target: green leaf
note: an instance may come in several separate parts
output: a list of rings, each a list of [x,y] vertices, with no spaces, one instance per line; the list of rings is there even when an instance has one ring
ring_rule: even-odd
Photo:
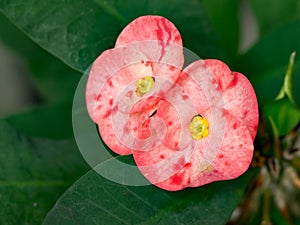
[[[280,91],[276,98],[276,100],[283,98],[286,96],[293,104],[294,102],[294,100],[292,94],[292,77],[294,64],[296,53],[297,52],[293,52],[290,56],[288,67],[284,78],[284,82]]]
[[[73,185],[59,200],[44,221],[43,225],[56,225],[61,224],[65,225],[82,224],[141,224],[145,225],[156,224],[178,224],[193,225],[191,224],[212,225],[225,224],[228,220],[232,212],[237,205],[244,190],[251,177],[252,173],[248,173],[237,179],[230,181],[218,182],[201,187],[175,192],[168,192],[151,185],[139,187],[131,186],[127,186],[111,182],[102,177],[94,171],[90,171]]]
[[[259,41],[251,50],[241,57],[240,61],[236,66],[240,72],[244,73],[249,78],[255,89],[259,102],[261,105],[274,99],[280,89],[283,82],[283,76],[286,72],[288,60],[291,53],[295,51],[300,53],[300,19],[294,22],[273,31]],[[294,99],[297,104],[300,104],[300,95],[297,90],[300,90],[300,57],[297,57],[295,61],[292,81],[293,87],[293,93]]]
[[[43,101],[52,102],[62,101],[73,98],[73,95],[81,74],[71,69],[55,57],[51,55],[31,40],[21,31],[17,28],[0,12],[0,40],[2,41],[16,53],[24,59],[24,61],[28,66],[32,76],[31,77],[35,87]]]
[[[113,47],[116,39],[121,30],[131,21],[135,18],[142,15],[153,14],[165,16],[173,22],[181,32],[185,46],[203,57],[210,58],[208,57],[220,58],[224,57],[219,45],[215,34],[209,24],[207,16],[198,0],[179,0],[175,1],[169,0],[164,1],[158,0],[149,1],[145,0],[134,0],[128,1],[114,0],[110,1],[100,0],[88,1],[82,0],[74,1],[70,0],[62,1],[56,0],[52,1],[48,0],[41,1],[31,0],[26,1],[20,0],[0,0],[0,10],[19,27],[32,39],[37,43],[70,66],[80,71],[86,70],[97,56],[104,50]]]
[[[200,0],[207,12],[211,22],[213,25],[216,32],[218,36],[218,40],[229,57],[231,58],[237,54],[239,43],[239,28],[238,13],[238,9],[239,9],[237,0],[221,0],[223,1],[215,0]]]
[[[68,140],[57,142],[44,139],[29,139],[17,132],[4,120],[0,120],[0,191],[0,224],[12,224],[37,225],[41,223],[47,212],[54,204],[56,200],[66,188],[72,184],[77,177],[82,175],[88,168],[78,151],[74,140]]]
[[[298,108],[286,97],[281,99],[265,105],[263,111],[266,122],[268,117],[272,118],[272,120],[277,129],[279,137],[280,136],[282,136],[286,134],[292,130],[299,122],[300,118],[300,112]]]
[[[295,58],[295,52],[293,52],[290,57],[288,67],[285,75],[283,84],[279,93],[273,102],[269,103],[264,106],[263,112],[265,119],[265,121],[269,121],[271,126],[271,130],[273,131],[275,139],[290,132],[299,123],[300,115],[300,111],[296,106],[292,94],[292,76]]]
[[[39,137],[55,139],[60,139],[69,138],[73,136],[72,122],[72,116],[71,112],[72,108],[72,102],[62,102],[64,103],[53,104],[34,108],[27,111],[12,115],[7,118],[6,117],[7,121],[20,131],[25,134],[32,137]]]
[[[300,2],[297,0],[284,0],[286,1],[278,0],[251,0],[250,3],[255,15],[256,15],[259,28],[261,33],[264,34],[271,30],[273,28],[278,27],[286,23],[300,18]]]

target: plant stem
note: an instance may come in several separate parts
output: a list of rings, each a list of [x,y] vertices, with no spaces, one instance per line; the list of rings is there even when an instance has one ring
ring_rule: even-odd
[[[262,207],[263,212],[261,225],[269,225],[271,224],[270,211],[271,194],[270,190],[266,190],[264,193],[263,198],[263,209]]]
[[[275,157],[279,160],[281,160],[282,155],[281,152],[280,141],[278,132],[277,128],[273,119],[270,116],[268,117],[272,127],[274,140],[274,151]]]

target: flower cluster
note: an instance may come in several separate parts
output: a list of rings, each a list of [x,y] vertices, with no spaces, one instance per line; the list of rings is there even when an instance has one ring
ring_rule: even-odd
[[[174,191],[189,187],[197,187],[214,181],[232,179],[237,177],[246,171],[251,161],[253,153],[253,141],[256,134],[258,122],[258,107],[255,93],[250,83],[244,75],[230,70],[224,63],[218,60],[208,59],[195,61],[183,69],[184,61],[184,50],[180,33],[172,23],[165,18],[158,16],[144,16],[136,19],[123,29],[117,40],[114,48],[103,52],[94,62],[90,72],[86,90],[86,99],[89,115],[98,126],[102,139],[111,150],[120,155],[132,154],[136,164],[144,176],[153,184],[161,188]]]

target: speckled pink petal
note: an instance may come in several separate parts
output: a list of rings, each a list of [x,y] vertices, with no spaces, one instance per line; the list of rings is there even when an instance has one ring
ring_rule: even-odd
[[[193,154],[191,162],[190,177],[190,187],[195,187],[199,186],[216,181],[233,179],[243,174],[248,168],[251,162],[253,154],[254,147],[252,138],[249,132],[247,127],[242,120],[233,115],[226,111],[226,130],[225,135],[222,141],[222,145],[218,152],[216,158],[212,161],[205,160],[205,154]],[[198,153],[198,150],[194,151]]]
[[[115,90],[120,90],[117,88],[121,88],[127,83],[140,76],[142,71],[146,73],[147,70],[151,72],[151,69],[140,63],[143,60],[147,59],[141,52],[137,52],[133,49],[128,48],[124,47],[125,48],[117,48],[103,52],[95,61],[92,66],[90,71],[88,80],[86,88],[86,101],[88,112],[91,118],[97,123],[101,123],[111,112],[111,108],[113,104],[114,99],[119,93]],[[121,77],[112,77],[119,73],[121,73]],[[117,83],[113,83],[113,79],[117,79],[119,81]],[[132,65],[130,68],[127,64]]]
[[[247,78],[243,74],[235,72],[231,72],[227,65],[222,62],[218,60],[208,59],[210,60],[204,60],[205,64],[210,68],[214,77],[222,92],[223,97],[226,110],[230,111],[232,115],[234,115],[242,119],[247,126],[250,133],[254,141],[257,132],[258,120],[258,105],[255,92],[251,84]]]
[[[149,57],[146,56],[147,50],[158,48],[160,44],[157,42],[148,42],[143,44],[142,51],[140,48],[141,43],[135,43],[105,51],[96,59],[91,68],[86,89],[86,96],[87,108],[90,116],[97,124],[97,120],[101,118],[101,112],[100,107],[111,107],[111,102],[118,94],[121,91],[127,86],[143,76],[163,76],[171,80],[176,80],[180,73],[178,72],[183,64],[183,53],[181,48],[175,47],[173,53],[176,52],[177,58],[167,57],[163,57],[159,62],[155,61],[148,61]],[[105,85],[111,86],[106,88],[106,90],[101,93]],[[105,108],[102,112],[105,111],[104,116],[108,112]]]
[[[232,87],[227,89],[224,93],[225,108],[230,111],[234,115],[240,117],[247,126],[250,134],[251,134],[253,141],[257,132],[259,116],[257,98],[256,100],[256,95],[252,86],[248,79],[241,73],[233,72],[236,82]]]
[[[233,179],[244,173],[248,168],[251,162],[253,154],[253,142],[246,126],[241,120],[227,113],[226,114],[226,133],[223,139],[221,139],[221,148],[216,156],[213,160],[207,160],[205,157],[208,146],[210,144],[211,138],[208,137],[199,141],[196,141],[196,146],[191,145],[194,150],[186,149],[182,157],[175,160],[165,160],[168,159],[174,159],[174,151],[164,148],[158,150],[145,153],[139,152],[133,152],[134,158],[139,168],[143,174],[150,182],[163,189],[171,191],[175,191],[183,189],[187,187],[197,187],[216,181]],[[173,174],[168,179],[158,182],[154,182],[160,180],[156,177],[162,176],[163,177],[166,171],[170,174]],[[149,169],[151,165],[155,168],[157,164],[163,162],[166,164],[158,170]],[[168,168],[165,172],[163,168]]]
[[[134,43],[139,43],[132,46],[136,51],[140,51],[147,56],[149,61],[160,62],[165,62],[181,70],[184,62],[182,40],[179,32],[172,22],[163,17],[159,16],[149,16],[142,16],[136,19],[126,26],[122,31],[117,39],[115,47],[124,46]],[[150,48],[149,49],[148,44],[153,42],[157,43]],[[156,69],[160,69],[154,65],[153,68]]]
[[[117,39],[115,46],[125,45],[134,42],[153,41],[157,41],[167,43],[171,43],[182,46],[182,41],[181,36],[175,25],[165,18],[160,16],[154,16],[148,15],[146,16],[142,16],[134,20],[124,28]]]
[[[141,99],[135,94],[136,82],[139,78],[146,76],[163,77],[170,83],[174,83],[180,74],[180,69],[176,69],[179,65],[170,58],[164,58],[159,62],[146,61],[149,59],[141,51],[137,51],[139,43],[134,43],[125,46],[106,51],[100,55],[94,63],[91,69],[86,89],[86,99],[88,111],[90,116],[99,126],[100,133],[105,143],[114,151],[119,154],[129,154],[131,150],[123,146],[118,147],[118,140],[114,134],[113,126],[109,124],[113,112],[117,110],[122,110],[119,101],[123,101],[122,106],[127,102],[127,110],[123,113],[139,113],[155,104],[159,101],[158,97],[149,95],[145,98]],[[147,47],[154,50],[158,43],[152,42],[142,45]],[[163,93],[168,91],[166,85],[161,85]],[[101,128],[102,124],[106,128]],[[146,51],[147,48],[142,50]]]
[[[166,190],[172,190],[170,191],[180,190],[186,187],[189,180],[188,168],[190,167],[190,161],[192,154],[193,147],[193,143],[186,148],[182,151],[175,151],[163,145],[156,149],[152,151],[147,152],[135,151],[133,153],[134,159],[139,169],[146,178],[153,184]]]

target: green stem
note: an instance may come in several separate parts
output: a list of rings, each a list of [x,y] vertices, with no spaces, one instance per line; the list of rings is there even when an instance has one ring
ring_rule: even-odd
[[[271,198],[271,192],[268,190],[266,190],[263,196],[263,206],[262,210],[263,212],[261,225],[267,225],[271,224],[270,212]]]
[[[282,156],[281,151],[279,135],[278,130],[273,119],[271,118],[273,117],[268,116],[268,118],[272,127],[274,140],[274,151],[275,157],[279,160],[280,160]]]

